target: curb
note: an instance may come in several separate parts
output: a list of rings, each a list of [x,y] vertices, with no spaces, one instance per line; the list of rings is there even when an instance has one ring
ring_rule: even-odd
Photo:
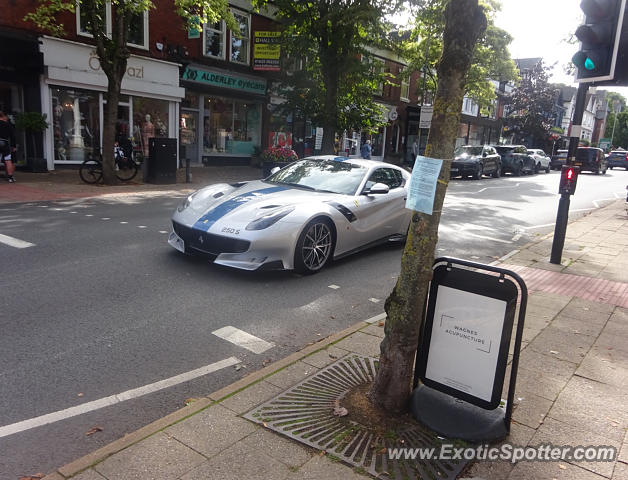
[[[294,363],[319,351],[324,349],[374,322],[385,318],[385,314],[380,314],[369,319],[361,321],[339,332],[335,333],[288,356],[247,375],[241,379],[214,392],[196,401],[121,438],[59,468],[54,472],[46,475],[42,480],[64,480],[81,472],[117,453],[172,425],[181,421],[211,406],[220,402],[228,397],[257,383]]]

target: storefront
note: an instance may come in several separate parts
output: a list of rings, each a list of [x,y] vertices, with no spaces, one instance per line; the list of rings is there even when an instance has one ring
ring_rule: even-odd
[[[44,141],[48,168],[53,169],[55,165],[80,163],[92,152],[102,147],[103,116],[107,78],[101,68],[93,46],[50,37],[42,37],[40,46],[47,72],[41,83],[42,112],[46,113],[51,122],[51,127],[46,132]],[[133,55],[128,60],[127,72],[122,82],[116,129],[116,140],[122,145],[127,145],[143,155],[148,156],[148,139],[152,137],[163,137],[178,138],[179,103],[184,96],[184,89],[179,86],[179,69],[177,64]]]
[[[267,84],[265,79],[197,65],[188,65],[182,75],[182,84],[186,89],[186,94],[181,106],[180,125],[181,146],[185,146],[186,156],[194,164],[218,165],[233,164],[248,164],[251,158],[262,146],[263,109],[266,104],[266,96]]]
[[[42,57],[38,49],[39,44],[35,35],[0,30],[0,109],[7,114],[11,121],[15,121],[15,116],[21,112],[41,112],[40,90],[39,86],[40,76],[43,71],[43,64]],[[33,157],[41,154],[41,136],[27,139],[24,132],[16,131],[18,150],[15,156],[18,166],[26,165]]]

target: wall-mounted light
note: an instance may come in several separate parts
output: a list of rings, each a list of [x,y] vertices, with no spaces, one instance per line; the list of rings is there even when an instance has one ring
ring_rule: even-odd
[[[159,42],[156,42],[155,46],[157,50],[161,52],[162,51],[164,46],[163,43]]]

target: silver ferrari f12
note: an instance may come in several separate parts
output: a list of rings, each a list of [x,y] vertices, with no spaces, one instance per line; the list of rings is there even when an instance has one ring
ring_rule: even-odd
[[[171,246],[184,253],[196,253],[209,257],[214,263],[247,270],[268,269],[285,269],[307,274],[315,273],[325,266],[331,258],[339,258],[380,243],[394,240],[401,241],[406,236],[411,214],[405,207],[410,174],[403,169],[386,163],[326,155],[306,158],[288,165],[265,179],[233,184],[217,184],[208,186],[193,193],[177,209],[172,218],[173,228],[168,241]]]

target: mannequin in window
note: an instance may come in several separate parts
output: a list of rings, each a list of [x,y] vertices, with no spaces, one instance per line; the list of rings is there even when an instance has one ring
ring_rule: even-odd
[[[151,121],[151,117],[148,113],[145,117],[145,122],[142,126],[141,132],[142,136],[142,141],[144,154],[147,158],[149,154],[149,138],[155,137],[155,129],[154,125]]]

